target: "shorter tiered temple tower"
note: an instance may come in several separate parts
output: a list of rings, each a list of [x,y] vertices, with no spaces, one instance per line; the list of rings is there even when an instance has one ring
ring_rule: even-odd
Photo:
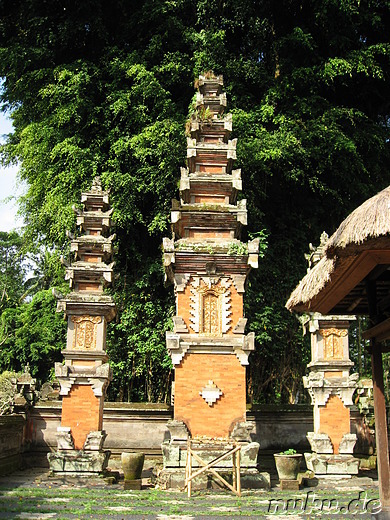
[[[111,379],[111,372],[106,351],[106,325],[116,316],[116,308],[111,296],[104,294],[103,289],[111,284],[113,275],[112,242],[114,235],[108,236],[111,224],[108,192],[102,190],[99,178],[95,178],[90,191],[83,193],[81,200],[84,206],[82,211],[77,210],[77,224],[81,231],[80,237],[71,239],[71,251],[74,255],[74,260],[65,273],[72,289],[71,293],[59,301],[57,310],[64,312],[68,320],[67,341],[66,349],[62,351],[65,363],[56,363],[55,373],[61,385],[62,405],[61,425],[57,432],[58,446],[57,451],[48,455],[51,468],[55,472],[100,473],[106,468],[110,452],[102,450],[106,433],[102,430],[103,416],[103,406],[106,389]]]
[[[258,265],[258,239],[245,244],[240,240],[242,227],[247,223],[246,199],[238,200],[237,195],[242,190],[241,171],[232,169],[236,155],[236,139],[229,139],[232,128],[232,115],[224,113],[227,102],[222,77],[210,74],[199,77],[196,109],[189,123],[189,135],[187,141],[187,168],[181,168],[180,201],[173,201],[171,216],[173,239],[164,238],[164,264],[168,280],[174,284],[176,300],[176,313],[173,332],[167,332],[167,345],[175,370],[174,395],[174,420],[167,424],[172,438],[163,444],[165,484],[169,487],[183,484],[186,459],[187,440],[214,446],[213,455],[218,454],[218,442],[225,439],[241,443],[241,463],[243,473],[257,475],[256,465],[259,444],[251,441],[250,432],[252,425],[246,422],[246,367],[250,352],[254,350],[254,333],[245,334],[246,319],[242,310],[246,279],[251,268]],[[262,476],[255,485],[267,485]]]
[[[310,394],[313,406],[314,432],[309,432],[307,436],[312,449],[312,453],[305,453],[307,467],[315,473],[317,477],[325,476],[347,477],[358,473],[359,464],[358,459],[353,457],[353,450],[358,437],[350,431],[350,408],[353,404],[352,396],[356,389],[359,374],[349,374],[353,364],[349,358],[348,330],[350,322],[355,317],[347,316],[324,316],[314,313],[307,322],[311,335],[312,359],[308,366],[310,371],[309,375],[303,378],[305,387]]]
[[[359,462],[353,455],[353,451],[357,438],[356,433],[351,433],[350,426],[350,409],[353,404],[352,396],[357,387],[358,374],[350,374],[353,363],[349,358],[349,345],[348,330],[351,321],[355,320],[355,316],[325,316],[317,313],[301,317],[304,328],[309,330],[311,337],[311,361],[308,365],[310,375],[303,377],[304,385],[310,395],[313,407],[314,432],[308,432],[307,437],[312,449],[312,453],[305,453],[307,467],[315,473],[317,477],[348,477],[358,473]],[[321,237],[320,245],[312,250],[306,257],[309,262],[309,270],[322,258],[328,235],[324,232]]]

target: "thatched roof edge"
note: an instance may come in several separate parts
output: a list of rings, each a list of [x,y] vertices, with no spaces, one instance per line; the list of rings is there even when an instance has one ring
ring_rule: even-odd
[[[349,245],[362,245],[367,239],[381,237],[390,233],[390,186],[389,186],[374,196],[367,200],[350,214],[340,225],[333,235],[329,239],[325,247],[325,253],[328,257],[332,257],[337,249],[344,249]]]
[[[291,311],[300,310],[299,307],[307,303],[318,295],[321,290],[325,287],[330,280],[331,276],[335,269],[336,258],[331,258],[323,257],[306,275],[300,282],[296,288],[291,294],[289,299],[286,304],[286,308]]]

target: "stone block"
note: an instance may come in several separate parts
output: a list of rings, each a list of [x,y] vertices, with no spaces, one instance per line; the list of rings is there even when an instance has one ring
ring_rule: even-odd
[[[241,457],[240,464],[242,468],[256,467],[257,465],[258,452],[260,447],[259,443],[255,442],[252,442],[248,444],[242,444],[241,449]]]
[[[171,420],[167,422],[167,427],[170,433],[171,437],[171,441],[187,441],[189,437],[189,433],[187,427],[184,422],[176,420]]]
[[[91,431],[87,436],[86,440],[84,444],[84,450],[93,451],[101,451],[103,447],[104,442],[107,436],[106,432],[104,430],[102,431]]]
[[[63,472],[64,470],[64,459],[62,455],[61,455],[57,452],[51,452],[47,454],[49,465],[49,466],[52,472]]]
[[[159,474],[157,478],[157,484],[160,489],[178,489],[183,490],[185,485],[185,468],[164,468]],[[241,489],[265,489],[269,490],[271,486],[271,482],[269,473],[260,473],[254,469],[241,470]],[[202,474],[192,480],[192,488],[195,492],[197,490],[214,489],[222,489],[226,490],[226,487],[213,475],[209,473]],[[232,481],[232,472],[225,469],[217,470],[231,485]]]
[[[307,434],[307,438],[309,442],[313,452],[323,454],[333,454],[333,447],[329,437],[327,434],[308,432]]]
[[[84,474],[99,473],[103,473],[107,467],[109,458],[111,453],[110,451],[91,452],[87,452],[75,450],[69,450],[65,451],[59,451],[48,453],[48,459],[51,471],[58,473],[70,473],[82,476]]]
[[[372,455],[367,457],[363,457],[359,459],[359,469],[375,470],[377,465],[377,457],[376,455]]]
[[[266,472],[259,472],[258,470],[249,468],[241,472],[241,485],[242,489],[264,489],[269,490],[271,487],[271,483],[270,474]]]
[[[141,490],[142,488],[142,479],[126,480],[125,478],[124,483],[124,490]]]
[[[163,461],[164,467],[179,467],[180,465],[181,451],[181,447],[172,443],[166,441],[161,444],[162,449]]]
[[[328,460],[327,469],[327,474],[344,475],[349,475],[358,474],[359,468],[359,460],[353,457],[348,457],[336,456]]]
[[[339,446],[339,453],[342,454],[352,454],[357,440],[357,438],[356,434],[352,433],[346,433],[342,438],[342,439]]]
[[[73,439],[71,433],[71,428],[69,427],[63,427],[59,426],[61,427],[57,427],[57,446],[58,450],[74,450],[74,444]]]
[[[300,483],[298,479],[296,480],[282,480],[284,479],[280,480],[280,486],[281,490],[293,490],[293,491],[301,489],[300,488]]]
[[[240,422],[236,423],[234,427],[231,435],[232,439],[233,439],[239,442],[251,442],[250,432],[254,429],[254,424],[251,422],[245,421],[247,422]]]
[[[307,468],[315,473],[317,477],[334,475],[340,477],[344,476],[348,477],[352,475],[358,474],[359,466],[359,460],[349,455],[327,455],[325,454],[321,455],[314,453],[305,453],[305,457]]]
[[[308,470],[314,472],[314,474],[326,474],[327,470],[327,468],[326,461],[320,457],[315,453],[304,453],[306,464]]]

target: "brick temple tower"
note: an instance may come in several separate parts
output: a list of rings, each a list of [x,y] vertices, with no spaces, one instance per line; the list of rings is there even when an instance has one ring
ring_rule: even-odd
[[[66,276],[72,290],[69,295],[58,302],[57,310],[65,313],[68,323],[66,348],[61,352],[64,356],[64,364],[56,363],[55,372],[61,386],[62,404],[61,426],[57,433],[58,451],[49,454],[50,468],[57,472],[70,471],[96,473],[104,470],[110,453],[103,450],[103,444],[106,434],[102,431],[103,415],[103,406],[106,389],[111,379],[111,372],[106,351],[106,325],[116,316],[116,307],[111,297],[102,291],[111,284],[113,275],[112,246],[113,235],[109,236],[111,223],[108,192],[102,190],[99,178],[95,178],[91,190],[82,194],[81,200],[84,206],[82,211],[76,210],[80,236],[71,239],[71,251],[74,255],[74,261],[67,267]]]
[[[246,368],[250,352],[254,350],[254,333],[245,334],[246,319],[243,310],[245,282],[251,268],[258,265],[258,239],[245,244],[240,241],[242,227],[247,223],[246,200],[236,200],[242,188],[241,171],[232,168],[236,155],[236,139],[229,139],[232,128],[232,114],[224,115],[227,102],[226,94],[222,92],[223,78],[212,74],[199,77],[195,112],[188,124],[187,155],[187,168],[181,168],[180,201],[173,200],[171,216],[173,239],[164,239],[164,263],[167,277],[174,285],[176,300],[176,313],[173,332],[167,332],[167,347],[173,362],[175,374],[174,391],[174,420],[168,424],[172,439],[163,443],[164,469],[183,467],[185,462],[183,442],[188,438],[236,438],[243,442],[243,465],[254,467],[259,445],[250,441],[249,432],[252,426],[246,422]],[[252,451],[252,458],[244,458],[248,445]]]

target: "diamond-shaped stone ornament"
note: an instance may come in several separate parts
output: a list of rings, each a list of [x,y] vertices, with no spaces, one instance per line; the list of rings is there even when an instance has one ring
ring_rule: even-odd
[[[216,385],[212,380],[209,380],[206,386],[199,393],[203,398],[209,406],[211,406],[221,397],[223,393]]]

